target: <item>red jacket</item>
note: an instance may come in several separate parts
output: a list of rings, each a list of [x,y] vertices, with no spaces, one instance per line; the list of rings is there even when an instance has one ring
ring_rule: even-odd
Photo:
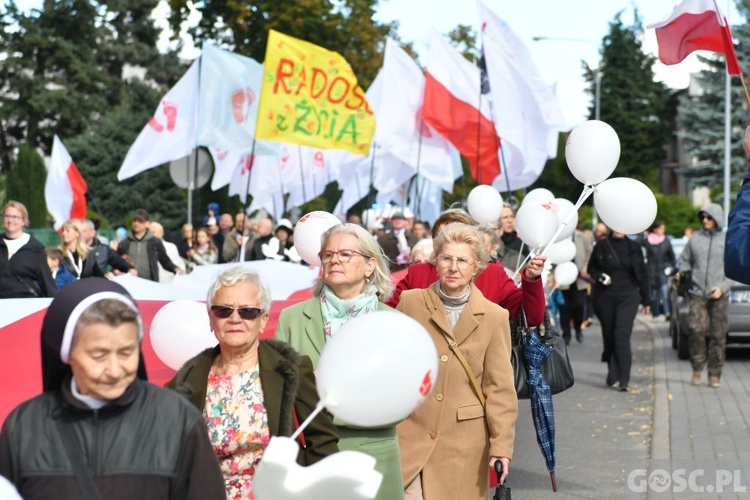
[[[546,303],[541,278],[531,281],[526,279],[525,273],[522,273],[522,287],[520,288],[508,277],[502,265],[495,263],[490,263],[475,279],[474,283],[486,299],[508,310],[511,319],[515,319],[519,306],[523,305],[529,326],[537,326],[543,322]],[[401,293],[405,290],[427,288],[439,278],[435,266],[429,263],[411,264],[406,275],[397,285],[393,295],[386,304],[394,308],[398,305]]]

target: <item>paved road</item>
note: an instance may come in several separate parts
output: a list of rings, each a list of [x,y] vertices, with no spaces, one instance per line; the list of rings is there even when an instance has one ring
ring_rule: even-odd
[[[630,393],[618,392],[605,386],[606,366],[599,362],[601,350],[600,331],[596,323],[584,331],[584,343],[574,342],[568,347],[577,382],[573,388],[555,397],[558,493],[552,493],[548,474],[537,444],[528,401],[520,401],[516,435],[516,449],[509,483],[516,499],[571,499],[585,498],[608,499],[633,498],[750,498],[750,471],[750,348],[730,349],[720,389],[690,386],[690,362],[678,360],[669,343],[667,325],[662,319],[654,322],[650,317],[638,316],[632,337],[633,359]],[[694,480],[687,484],[691,472]]]

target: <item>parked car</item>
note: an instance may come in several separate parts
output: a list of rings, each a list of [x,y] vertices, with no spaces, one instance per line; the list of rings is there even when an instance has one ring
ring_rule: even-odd
[[[750,286],[742,284],[736,284],[729,293],[727,344],[746,343],[750,342]],[[669,329],[673,349],[677,349],[678,359],[689,359],[689,348],[687,336],[687,324],[688,310],[685,298],[678,295],[676,281],[672,280],[669,290],[670,310],[671,311]],[[672,244],[677,260],[688,240],[682,238],[672,240]]]

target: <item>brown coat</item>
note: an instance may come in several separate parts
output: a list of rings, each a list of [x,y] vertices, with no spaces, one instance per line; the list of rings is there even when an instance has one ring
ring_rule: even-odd
[[[431,396],[397,428],[401,450],[404,484],[409,485],[421,471],[424,500],[486,500],[489,487],[489,456],[512,458],[518,403],[513,381],[513,371],[510,363],[511,349],[508,311],[485,299],[472,283],[470,297],[454,329],[450,327],[445,308],[433,285],[427,290],[436,310],[427,307],[422,290],[403,291],[398,309],[416,320],[426,328],[435,343],[440,361],[438,376]],[[468,362],[486,399],[486,413],[473,391],[466,372],[458,359],[451,351],[443,333],[455,340]]]

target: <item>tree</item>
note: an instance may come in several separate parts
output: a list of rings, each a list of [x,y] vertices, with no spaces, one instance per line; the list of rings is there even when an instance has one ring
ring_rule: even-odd
[[[609,33],[604,37],[601,52],[601,60],[598,70],[601,79],[600,94],[600,119],[612,126],[618,134],[621,146],[621,155],[616,172],[616,176],[629,176],[643,181],[651,187],[656,189],[660,161],[665,158],[665,145],[669,143],[670,131],[669,121],[675,110],[670,110],[670,93],[663,83],[655,81],[653,67],[656,58],[643,52],[641,39],[643,35],[642,24],[638,11],[634,10],[634,25],[626,26],[622,20],[622,12],[618,13],[609,26]],[[589,93],[594,97],[598,71],[583,63],[585,77],[590,85]],[[591,119],[595,117],[594,99],[589,109]]]
[[[694,81],[700,92],[687,93],[681,96],[678,107],[678,133],[682,140],[687,154],[693,161],[689,167],[682,170],[689,187],[717,185],[717,180],[724,178],[725,106],[726,64],[724,55],[713,55],[709,57],[698,57],[707,68],[694,75]],[[746,173],[744,157],[741,146],[744,130],[748,123],[748,107],[739,78],[732,77],[730,91],[731,114],[730,119],[730,164],[731,186],[737,186]],[[736,49],[741,68],[747,68],[750,63],[750,26],[746,23],[732,28],[733,38],[738,41]],[[741,13],[746,17],[750,14],[750,0],[742,0],[736,4]],[[720,202],[723,198],[723,194],[717,197]]]
[[[0,48],[7,57],[0,66],[0,152],[0,171],[7,170],[16,147],[24,141],[48,154],[51,150],[52,136],[56,133],[66,139],[94,128],[96,123],[122,102],[128,89],[124,75],[129,67],[144,67],[148,79],[160,84],[173,77],[177,62],[175,54],[158,54],[156,44],[160,31],[150,18],[158,0],[122,0],[117,2],[80,0],[45,1],[41,10],[21,11],[13,1],[0,12]]]
[[[12,163],[7,180],[7,200],[13,200],[21,202],[26,206],[29,216],[29,226],[38,228],[47,227],[47,210],[44,191],[46,172],[41,156],[27,144],[23,143],[19,148],[18,158]]]
[[[362,87],[367,89],[382,64],[382,53],[386,35],[395,37],[396,23],[379,24],[373,19],[378,0],[343,0],[335,2],[328,0],[260,0],[246,1],[206,0],[197,4],[187,0],[171,0],[170,24],[177,38],[183,35],[182,24],[193,8],[202,15],[197,25],[187,30],[196,46],[205,41],[212,41],[262,62],[265,58],[266,44],[269,30],[274,29],[287,35],[299,38],[339,53],[350,63]]]

